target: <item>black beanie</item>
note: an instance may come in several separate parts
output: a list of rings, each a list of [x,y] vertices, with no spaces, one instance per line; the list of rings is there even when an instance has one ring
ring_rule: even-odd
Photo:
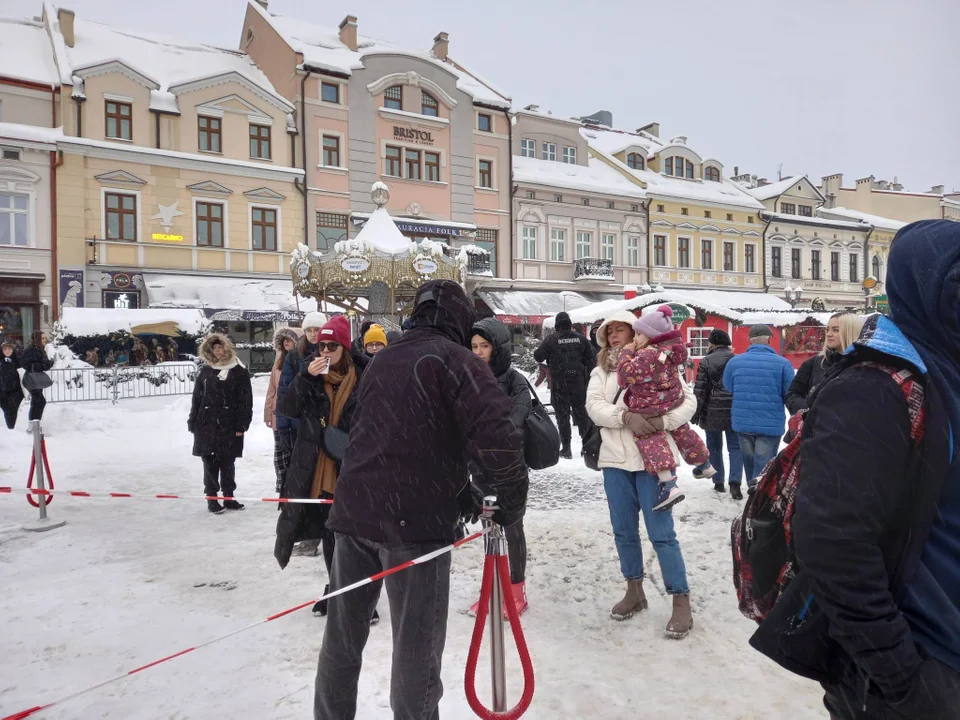
[[[556,315],[555,322],[555,329],[559,331],[570,330],[572,326],[571,320],[567,312],[561,312]]]
[[[723,346],[727,347],[731,346],[731,339],[727,332],[714,328],[709,335],[709,343],[715,346]]]

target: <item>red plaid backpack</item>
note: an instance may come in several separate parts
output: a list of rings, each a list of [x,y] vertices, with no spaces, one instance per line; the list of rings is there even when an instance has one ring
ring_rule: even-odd
[[[796,561],[793,548],[792,524],[797,486],[801,465],[800,449],[805,411],[801,415],[795,436],[785,448],[764,467],[754,491],[749,495],[742,515],[733,521],[731,530],[733,561],[733,578],[742,615],[759,623],[766,619],[796,574]],[[857,364],[874,367],[886,373],[897,383],[906,397],[911,427],[911,439],[916,447],[922,438],[924,429],[923,386],[908,369],[899,370],[877,362],[868,361]]]

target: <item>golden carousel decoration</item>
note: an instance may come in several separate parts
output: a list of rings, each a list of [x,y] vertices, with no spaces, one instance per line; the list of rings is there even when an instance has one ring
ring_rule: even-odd
[[[383,182],[377,182],[372,186],[371,195],[376,208],[355,238],[337,242],[332,251],[321,254],[301,244],[293,251],[290,264],[294,290],[299,295],[315,298],[322,308],[329,301],[359,315],[365,315],[389,326],[398,326],[397,316],[407,315],[418,288],[428,280],[447,279],[463,284],[469,255],[463,251],[456,257],[448,257],[446,244],[425,239],[417,243],[402,234],[385,208],[389,198],[389,190]],[[358,302],[362,298],[366,300],[366,309]]]

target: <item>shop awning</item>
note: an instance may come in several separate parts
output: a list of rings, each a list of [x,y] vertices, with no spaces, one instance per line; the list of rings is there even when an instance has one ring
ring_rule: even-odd
[[[284,322],[301,320],[304,313],[317,310],[316,302],[310,298],[294,298],[291,279],[261,279],[144,273],[144,279],[150,308],[194,308],[202,310],[207,317],[217,321],[241,321]]]
[[[179,332],[195,335],[204,334],[210,322],[203,313],[196,309],[131,309],[81,308],[63,307],[57,325],[63,334],[79,337],[111,334],[122,331],[132,334],[155,334],[176,336]]]
[[[623,297],[610,294],[567,291],[478,290],[477,294],[480,298],[501,321],[507,324],[538,324],[544,319],[562,311],[569,312],[599,301],[616,297]]]

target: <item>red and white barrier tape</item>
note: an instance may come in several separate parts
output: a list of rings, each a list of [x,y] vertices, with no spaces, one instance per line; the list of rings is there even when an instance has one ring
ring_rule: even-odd
[[[151,500],[158,499],[205,500],[222,500],[232,499],[237,501],[255,503],[253,502],[294,504],[332,504],[334,499],[310,499],[266,497],[240,497],[228,498],[215,496],[197,495],[163,494],[147,494],[104,492],[95,492],[41,489],[29,487],[25,488],[15,488],[7,486],[0,486],[0,495],[6,494],[10,495],[22,493],[27,494],[28,498],[32,495],[43,495],[47,496],[60,495],[87,498],[111,498]]]
[[[192,647],[154,661],[87,687],[48,703],[36,706],[5,717],[0,720],[20,720],[78,697],[99,688],[200,649],[234,636],[312,605],[319,601],[341,595],[389,576],[413,566],[426,563],[485,535],[489,530],[483,529],[451,544],[399,565],[317,598],[313,599]]]

